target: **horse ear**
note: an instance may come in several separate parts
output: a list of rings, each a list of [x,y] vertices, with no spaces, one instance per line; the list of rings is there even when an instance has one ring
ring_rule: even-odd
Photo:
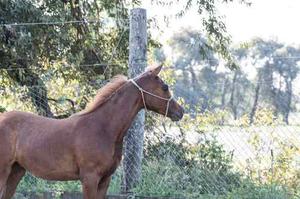
[[[153,69],[152,72],[153,75],[157,76],[161,70],[163,66],[162,64],[158,66]]]

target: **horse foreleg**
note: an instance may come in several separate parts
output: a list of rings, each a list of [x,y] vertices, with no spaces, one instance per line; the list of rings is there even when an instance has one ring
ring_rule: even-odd
[[[98,186],[97,199],[105,199],[106,193],[107,195],[107,190],[109,186],[109,184],[111,180],[111,176],[103,178],[102,178]]]
[[[1,199],[11,199],[14,194],[17,187],[17,186],[24,175],[26,171],[25,170],[25,169],[17,164],[14,164],[11,171],[9,176],[7,180],[6,192],[5,193]]]
[[[99,181],[99,175],[92,173],[87,173],[89,174],[84,174],[81,178],[82,187],[83,191],[83,198],[86,199],[97,199],[97,189]]]

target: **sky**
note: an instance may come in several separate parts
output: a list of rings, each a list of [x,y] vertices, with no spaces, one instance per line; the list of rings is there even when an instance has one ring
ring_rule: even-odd
[[[252,4],[250,7],[243,4],[237,3],[221,4],[217,5],[219,14],[224,16],[224,20],[226,24],[228,31],[232,37],[233,43],[245,42],[254,37],[260,37],[266,39],[276,39],[280,42],[284,42],[289,44],[300,45],[300,0],[251,0]],[[174,33],[184,27],[191,27],[197,29],[201,29],[201,23],[195,9],[193,9],[183,17],[179,19],[172,17],[182,6],[180,3],[170,7],[164,7],[151,4],[151,1],[144,1],[143,6],[147,11],[148,18],[156,17],[163,30],[159,32],[153,28],[151,32],[154,36],[159,38],[163,42],[167,40]],[[168,26],[164,23],[164,15],[171,16],[170,22]]]

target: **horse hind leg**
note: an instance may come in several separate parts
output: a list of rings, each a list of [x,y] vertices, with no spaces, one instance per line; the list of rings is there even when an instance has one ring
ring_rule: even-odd
[[[100,183],[98,185],[97,198],[100,199],[105,199],[106,193],[107,195],[107,190],[109,186],[109,184],[111,180],[111,176],[107,176],[109,177],[103,177],[105,178],[101,179]]]
[[[2,199],[4,196],[6,192],[7,182],[8,177],[10,173],[11,168],[9,167],[1,167],[0,165],[0,199]]]
[[[6,192],[5,193],[2,197],[2,198],[0,196],[0,199],[9,199],[12,198],[20,181],[24,175],[26,171],[26,170],[17,163],[15,163],[12,167],[12,169],[9,176],[7,180]]]

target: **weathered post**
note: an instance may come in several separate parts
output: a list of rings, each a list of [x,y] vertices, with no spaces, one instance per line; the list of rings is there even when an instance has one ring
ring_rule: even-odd
[[[131,190],[136,184],[139,180],[141,176],[141,166],[143,154],[144,129],[145,115],[144,109],[137,114],[137,115],[125,138],[124,147],[124,153],[123,166],[124,170],[123,187],[123,192],[127,192]],[[146,10],[141,8],[131,9],[130,16],[130,23],[129,46],[129,69],[128,74],[130,78],[134,77],[138,75],[144,71],[147,64],[147,27]]]

